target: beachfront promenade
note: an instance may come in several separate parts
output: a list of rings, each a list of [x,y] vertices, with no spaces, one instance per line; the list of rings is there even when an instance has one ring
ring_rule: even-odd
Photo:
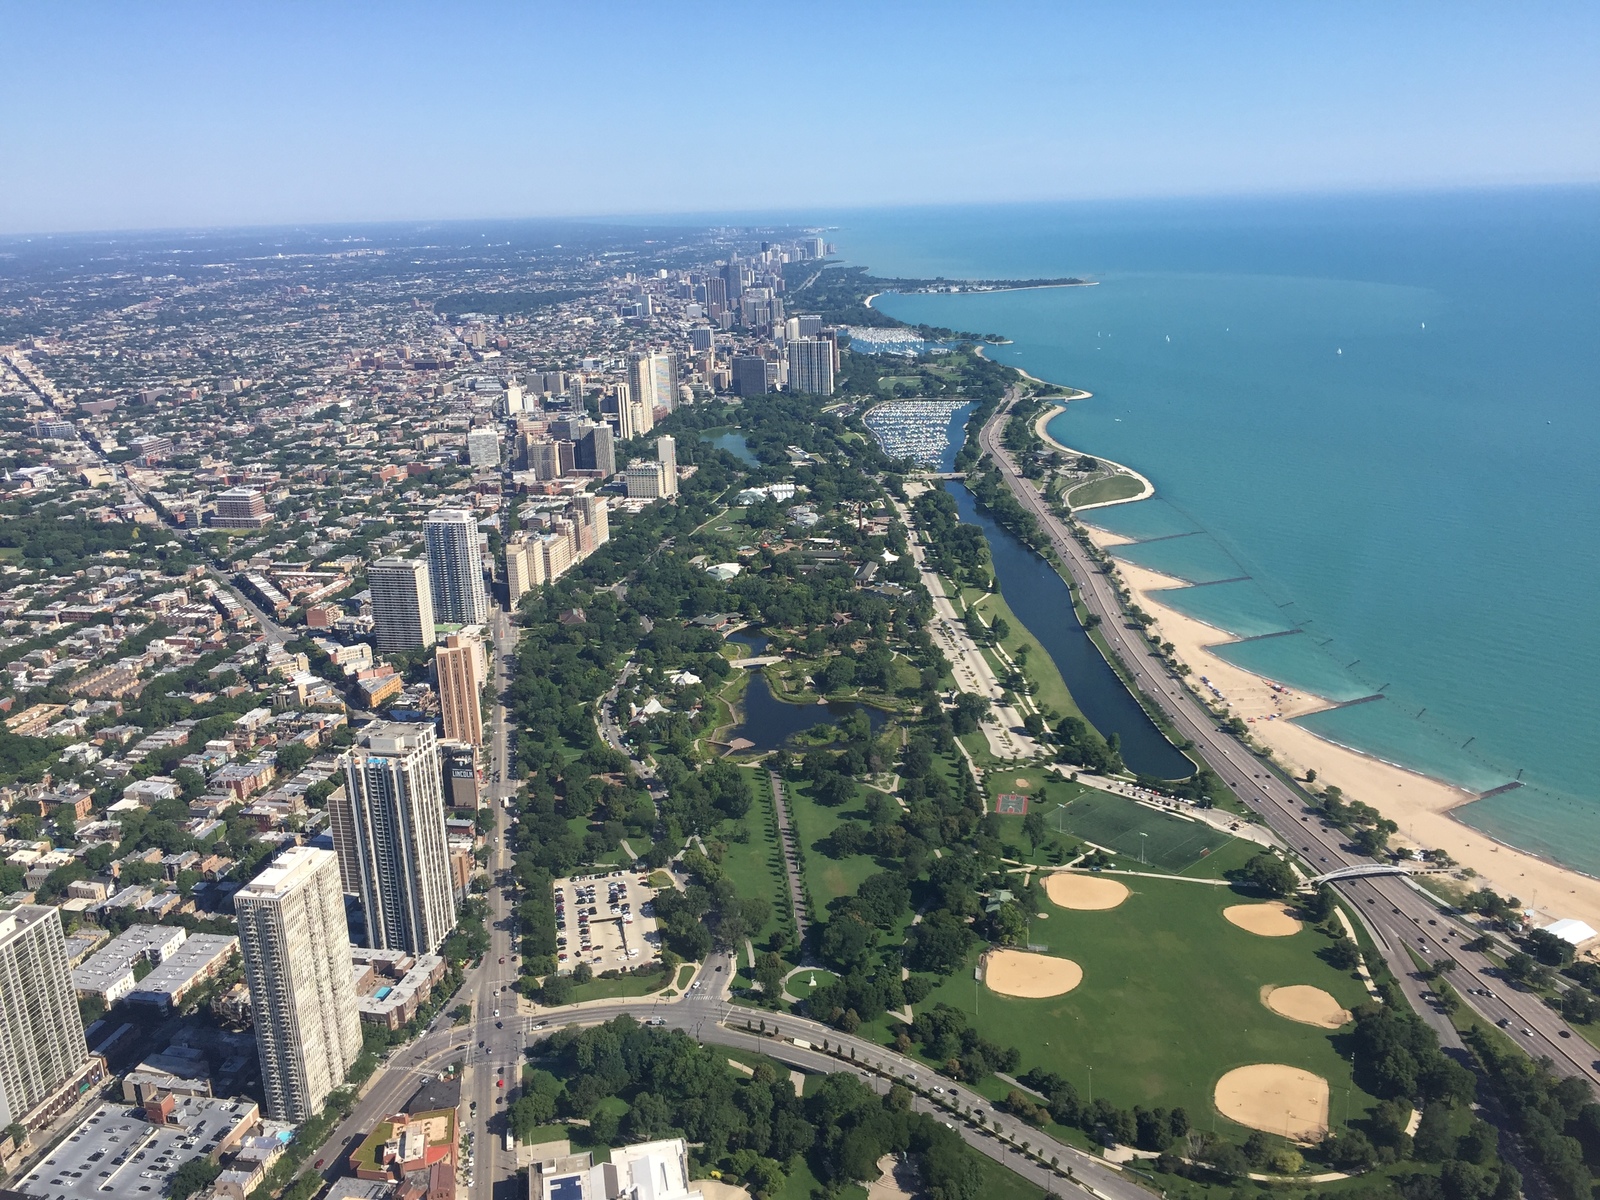
[[[1347,848],[1338,830],[1323,824],[1306,806],[1303,794],[1264,765],[1241,741],[1223,730],[1202,703],[1179,682],[1126,618],[1115,585],[1053,513],[1035,487],[1022,477],[999,436],[1019,393],[1015,387],[978,433],[980,449],[997,465],[1014,495],[1036,518],[1090,611],[1101,619],[1100,631],[1145,698],[1192,748],[1305,864],[1312,876],[1374,861]],[[1391,877],[1342,880],[1337,887],[1353,904],[1412,1004],[1449,1049],[1463,1046],[1453,1024],[1431,1001],[1431,987],[1419,977],[1406,949],[1414,950],[1426,960],[1453,959],[1459,966],[1452,980],[1463,1001],[1491,1022],[1508,1021],[1507,1033],[1532,1057],[1548,1056],[1557,1072],[1600,1084],[1593,1048],[1570,1028],[1537,994],[1517,990],[1487,957],[1461,948],[1480,932],[1445,915],[1409,880]],[[1492,990],[1493,996],[1470,994],[1471,988]]]

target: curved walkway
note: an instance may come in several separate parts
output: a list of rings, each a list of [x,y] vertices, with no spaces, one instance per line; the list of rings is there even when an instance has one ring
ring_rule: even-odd
[[[1139,481],[1143,488],[1137,495],[1078,506],[1070,506],[1074,513],[1147,499],[1155,494],[1154,484],[1139,471],[1099,455],[1093,455],[1098,461]],[[1057,413],[1066,411],[1066,402],[1060,402],[1057,406],[1046,410],[1034,422],[1034,432],[1046,443],[1065,453],[1072,455],[1087,455],[1087,452],[1074,449],[1055,439],[1047,430],[1048,423]],[[1093,393],[1083,393],[1073,399],[1087,398]]]

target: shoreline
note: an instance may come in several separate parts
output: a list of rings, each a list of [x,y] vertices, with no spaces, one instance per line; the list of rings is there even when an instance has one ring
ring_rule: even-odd
[[[1338,786],[1346,799],[1366,802],[1401,828],[1393,843],[1445,851],[1462,868],[1470,868],[1477,876],[1464,886],[1489,888],[1546,918],[1576,917],[1600,929],[1600,878],[1515,846],[1465,823],[1453,813],[1481,796],[1419,772],[1320,736],[1290,719],[1334,707],[1327,698],[1295,692],[1224,660],[1209,649],[1240,638],[1168,607],[1159,597],[1160,591],[1191,586],[1185,581],[1118,560],[1114,566],[1123,583],[1157,619],[1151,630],[1173,644],[1176,660],[1190,667],[1197,689],[1202,676],[1209,678],[1231,713],[1247,720],[1253,737],[1287,770],[1301,779],[1314,767],[1320,784]],[[1084,523],[1093,544],[1104,550],[1133,541]],[[1042,427],[1065,404],[1053,407],[1035,425],[1043,440],[1064,451],[1079,453],[1047,434]],[[1115,464],[1148,484],[1141,500],[1155,494],[1148,478],[1122,464]],[[1012,366],[1023,379],[1045,386],[1055,386],[1018,367]],[[1072,388],[1074,399],[1091,394]]]
[[[1226,712],[1247,722],[1251,735],[1286,770],[1302,780],[1309,768],[1317,771],[1317,784],[1339,786],[1345,799],[1366,802],[1401,827],[1390,841],[1398,846],[1444,850],[1462,868],[1471,868],[1477,875],[1467,886],[1491,888],[1504,897],[1517,897],[1525,909],[1537,909],[1540,918],[1576,917],[1600,929],[1600,879],[1479,830],[1460,819],[1455,811],[1479,799],[1479,794],[1325,737],[1295,722],[1294,718],[1337,707],[1334,700],[1292,688],[1226,661],[1214,649],[1241,640],[1238,636],[1164,604],[1162,592],[1192,586],[1180,579],[1116,558],[1115,572],[1140,605],[1156,618],[1150,632],[1173,644],[1176,659],[1191,668],[1191,686],[1225,707]],[[1083,522],[1093,544],[1109,552],[1134,541]]]
[[[998,294],[1034,290],[1098,286],[1100,281],[1096,280],[1079,280],[1074,282],[1027,284],[1014,286],[979,289],[957,292],[934,292],[924,291],[897,293],[893,294],[912,295],[975,295]],[[873,300],[886,293],[880,292],[869,295],[863,302],[864,307],[871,308]]]
[[[1073,388],[1073,395],[1059,399],[1059,403],[1040,414],[1033,424],[1034,432],[1046,443],[1065,453],[1073,455],[1087,455],[1087,453],[1067,446],[1049,433],[1047,426],[1059,413],[1064,412],[1071,401],[1091,398],[1093,393]],[[1069,509],[1074,513],[1144,500],[1154,496],[1156,490],[1151,480],[1140,472],[1121,463],[1099,456],[1093,456],[1099,461],[1140,482],[1143,490],[1137,495],[1074,507],[1069,504]]]

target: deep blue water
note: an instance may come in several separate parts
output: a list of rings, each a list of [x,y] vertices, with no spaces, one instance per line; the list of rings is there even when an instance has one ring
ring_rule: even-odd
[[[971,492],[961,482],[950,480],[944,485],[956,498],[959,520],[981,527],[988,543],[996,578],[1007,604],[1054,662],[1086,719],[1105,737],[1117,734],[1124,762],[1135,772],[1168,779],[1184,778],[1193,773],[1194,764],[1163,736],[1104,658],[1076,617],[1067,585],[1049,564],[980,509]]]
[[[1242,636],[1293,628],[1300,634],[1230,647],[1229,658],[1298,687],[1341,699],[1382,690],[1387,699],[1306,719],[1318,734],[1481,791],[1520,775],[1526,787],[1464,808],[1459,815],[1493,835],[1600,875],[1600,790],[1588,763],[1600,728],[1600,489],[1594,481],[1600,446],[1600,190],[1589,188],[1399,196],[1040,206],[849,215],[833,237],[847,257],[885,274],[986,278],[1080,275],[1098,286],[976,295],[885,296],[876,303],[891,315],[1013,338],[990,352],[1039,376],[1095,393],[1054,420],[1051,431],[1068,444],[1136,466],[1157,484],[1157,500],[1094,512],[1094,522],[1136,539],[1195,534],[1118,552],[1188,580],[1249,579],[1178,594],[1181,609]]]

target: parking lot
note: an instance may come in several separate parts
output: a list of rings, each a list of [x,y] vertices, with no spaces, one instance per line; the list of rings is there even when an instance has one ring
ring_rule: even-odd
[[[554,885],[558,943],[558,972],[569,973],[581,962],[587,963],[596,975],[609,970],[625,970],[647,965],[659,957],[659,938],[651,904],[654,892],[635,871],[619,870],[558,880]]]

